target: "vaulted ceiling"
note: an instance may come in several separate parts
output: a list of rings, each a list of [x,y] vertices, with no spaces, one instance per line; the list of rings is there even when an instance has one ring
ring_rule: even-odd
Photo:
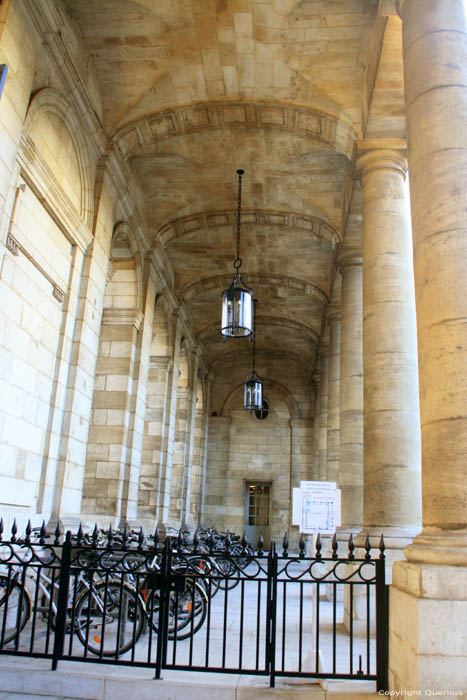
[[[383,16],[376,0],[98,0],[64,0],[78,27],[96,69],[102,103],[97,106],[107,135],[130,166],[143,194],[146,220],[154,241],[164,246],[173,269],[176,293],[204,350],[207,366],[222,364],[222,357],[231,358],[232,346],[220,342],[220,294],[232,279],[235,251],[236,169],[244,168],[241,251],[243,276],[258,298],[258,346],[313,365],[323,326],[324,311],[332,295],[336,271],[336,245],[345,238],[353,190],[352,164],[358,140],[405,137],[400,19]]]

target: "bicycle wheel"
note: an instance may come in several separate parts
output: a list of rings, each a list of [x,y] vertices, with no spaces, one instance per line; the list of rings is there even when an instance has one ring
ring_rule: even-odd
[[[215,561],[214,567],[219,571],[220,575],[225,577],[219,579],[219,588],[223,590],[227,589],[230,590],[234,588],[238,585],[240,580],[238,576],[239,572],[238,568],[232,559],[226,558],[227,559],[217,558]]]
[[[196,633],[201,627],[206,619],[208,598],[204,587],[192,579],[187,577],[185,593],[171,591],[169,600],[168,619],[168,639],[173,640],[183,640]],[[146,598],[146,609],[151,626],[157,633],[159,626],[160,590],[153,590]]]
[[[134,590],[126,585],[122,586],[119,581],[111,581],[97,584],[79,596],[76,606],[73,626],[82,644],[91,652],[100,656],[119,656],[125,653],[135,645],[142,633],[145,614],[144,608],[138,596]]]
[[[0,576],[0,648],[7,644],[16,638],[25,626],[31,615],[31,604],[29,596],[26,590],[17,581],[13,580],[8,581],[8,577]]]

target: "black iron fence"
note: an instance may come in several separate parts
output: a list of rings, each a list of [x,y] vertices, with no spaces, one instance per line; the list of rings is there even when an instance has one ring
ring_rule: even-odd
[[[388,608],[383,538],[374,559],[368,538],[361,557],[356,557],[351,536],[346,554],[339,555],[337,538],[333,538],[328,557],[323,555],[319,536],[313,556],[305,556],[305,541],[301,537],[299,554],[288,553],[286,536],[280,554],[274,545],[264,554],[260,540],[256,553],[245,541],[232,543],[228,536],[219,547],[212,536],[204,546],[196,535],[189,547],[181,536],[160,542],[157,533],[150,539],[141,532],[132,538],[126,529],[121,534],[110,530],[103,536],[97,529],[90,535],[66,533],[64,540],[58,528],[51,538],[44,529],[34,534],[29,525],[23,538],[18,538],[15,525],[8,541],[0,540],[0,653],[50,658],[54,670],[60,660],[152,667],[159,679],[164,669],[267,675],[273,688],[277,676],[370,680],[376,681],[378,691],[387,689]]]

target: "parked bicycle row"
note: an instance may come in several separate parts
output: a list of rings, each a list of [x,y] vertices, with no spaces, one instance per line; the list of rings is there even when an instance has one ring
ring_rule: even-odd
[[[83,533],[81,527],[76,535],[69,535],[71,550],[70,574],[66,599],[66,632],[75,634],[86,650],[102,657],[122,655],[133,647],[148,629],[158,633],[160,622],[160,575],[163,551],[157,531],[154,536],[145,536],[141,530],[100,530],[96,527],[91,533]],[[32,529],[28,523],[24,537],[18,537],[15,524],[9,542],[1,545],[0,560],[3,570],[0,576],[0,648],[18,647],[21,634],[29,622],[32,636],[40,628],[45,648],[55,628],[60,588],[61,551],[59,526],[51,537],[44,527]],[[169,596],[167,630],[168,638],[180,641],[196,634],[206,619],[208,603],[220,589],[230,589],[239,584],[239,578],[233,577],[234,572],[247,566],[253,551],[250,545],[233,533],[216,533],[212,530],[196,533],[190,543],[185,533],[177,532],[177,538],[167,537],[166,548],[171,553],[170,572],[174,579],[174,587]]]
[[[266,554],[260,541],[256,552],[240,535],[198,529],[194,533],[166,530],[164,542],[157,531],[150,537],[141,530],[115,529],[67,532],[64,539],[59,526],[50,534],[44,526],[34,530],[29,524],[23,534],[18,534],[16,523],[6,538],[0,520],[0,653],[52,658],[53,669],[61,659],[155,667],[159,676],[163,668],[199,670],[210,669],[226,672],[270,673],[273,680],[276,660],[283,675],[303,672],[304,655],[311,642],[319,649],[321,618],[320,590],[331,590],[332,649],[336,649],[337,604],[347,588],[351,615],[360,590],[366,599],[366,640],[356,641],[351,630],[348,645],[348,668],[341,673],[333,667],[334,677],[363,677],[359,655],[366,659],[366,678],[375,678],[370,639],[376,594],[378,610],[384,610],[384,541],[380,542],[379,559],[372,558],[369,539],[358,559],[351,536],[346,554],[339,556],[337,537],[333,538],[328,556],[321,552],[321,542],[318,536],[314,556],[306,558],[304,538],[300,540],[299,554],[289,554],[287,535],[283,538],[281,554],[276,553],[274,542]],[[290,634],[297,635],[298,645],[291,649]],[[317,661],[313,676],[322,674]],[[289,658],[296,658],[298,666],[290,666]]]

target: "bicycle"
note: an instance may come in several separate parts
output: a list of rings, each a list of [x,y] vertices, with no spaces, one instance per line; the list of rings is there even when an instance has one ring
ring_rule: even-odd
[[[129,585],[116,580],[104,580],[95,572],[88,573],[82,570],[70,582],[68,594],[66,631],[76,633],[81,643],[92,652],[105,656],[121,655],[130,649],[142,633],[144,616],[142,605],[135,592]],[[8,574],[0,576],[0,649],[17,640],[32,616],[34,628],[39,612],[46,622],[48,631],[56,626],[59,583],[58,569],[50,567],[46,572],[42,566],[28,566],[27,562],[22,568],[15,569],[15,565],[8,565]],[[33,582],[34,603],[26,586],[27,579]],[[91,631],[101,628],[104,620],[105,634],[99,636]],[[131,636],[127,634],[127,617],[133,625]],[[99,577],[96,583],[93,577]]]

